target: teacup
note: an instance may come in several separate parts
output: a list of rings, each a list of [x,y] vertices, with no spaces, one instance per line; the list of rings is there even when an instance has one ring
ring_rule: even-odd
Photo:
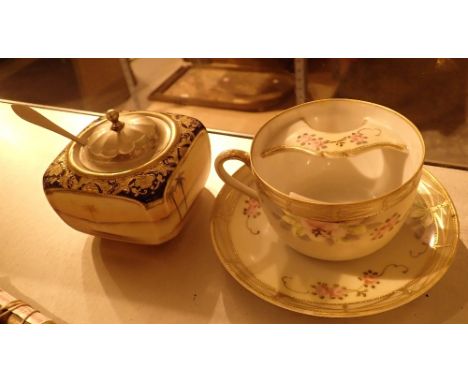
[[[254,137],[250,153],[238,150],[226,150],[216,158],[215,167],[218,174],[224,182],[252,198],[259,200],[270,223],[277,233],[280,239],[296,250],[310,257],[328,260],[349,260],[369,255],[386,245],[398,232],[405,220],[416,195],[425,153],[425,146],[421,135],[415,125],[402,115],[384,106],[352,99],[327,99],[307,103],[285,110],[267,122]],[[223,166],[224,162],[233,159],[240,160],[250,167],[255,181],[255,189],[228,175]]]

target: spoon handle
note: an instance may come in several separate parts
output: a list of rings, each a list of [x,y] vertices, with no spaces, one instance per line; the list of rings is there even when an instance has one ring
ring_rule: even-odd
[[[25,105],[16,104],[12,104],[11,107],[14,112],[21,118],[26,121],[37,125],[61,135],[74,141],[82,145],[87,145],[85,140],[70,133],[64,129],[60,127],[50,120],[41,114],[30,107]]]

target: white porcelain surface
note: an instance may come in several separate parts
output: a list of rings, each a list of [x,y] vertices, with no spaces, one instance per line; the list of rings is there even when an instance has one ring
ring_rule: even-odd
[[[66,159],[76,145],[68,146],[48,167],[43,178],[43,184],[46,196],[50,204],[63,221],[79,231],[108,239],[140,244],[161,244],[177,236],[186,223],[193,203],[202,190],[209,174],[211,152],[208,134],[204,126],[196,119],[184,116],[154,116],[151,120],[167,119],[178,126],[171,130],[168,126],[160,126],[154,121],[154,134],[169,130],[157,143],[162,150],[169,148],[159,156],[156,148],[148,152],[155,158],[140,168],[131,168],[131,173],[109,173],[98,171],[91,175],[83,174]],[[141,122],[138,134],[146,137],[145,128],[148,126]],[[170,147],[171,138],[177,134],[175,144]],[[132,159],[127,160],[125,155],[125,165],[133,164]],[[136,113],[138,123],[142,117]],[[115,165],[119,165],[119,161],[110,161]],[[125,131],[125,125],[119,134]],[[105,133],[114,134],[113,130]],[[108,131],[108,125],[103,129]],[[153,141],[157,135],[152,135]]]
[[[284,111],[265,124],[254,137],[250,155],[238,151],[224,152],[217,160],[217,172],[226,183],[259,200],[271,225],[285,243],[307,256],[335,261],[354,259],[369,255],[386,245],[399,231],[414,200],[424,158],[424,143],[418,130],[409,120],[392,110],[379,105],[356,100],[330,99],[306,103]],[[251,167],[258,191],[254,191],[226,174],[221,164],[230,159],[238,159]]]
[[[372,255],[361,259],[343,262],[322,261],[306,257],[286,246],[268,220],[258,202],[229,187],[225,187],[217,197],[212,222],[212,237],[218,256],[226,269],[240,284],[259,297],[271,303],[290,310],[311,315],[330,317],[352,317],[369,315],[392,309],[407,303],[424,293],[436,283],[447,270],[453,260],[458,239],[458,222],[455,210],[443,187],[426,170],[418,189],[418,196],[400,232],[388,245]],[[247,167],[243,167],[234,176],[249,184],[254,182]]]
[[[360,258],[373,253],[386,245],[395,237],[407,218],[409,209],[413,203],[416,193],[416,189],[395,206],[376,215],[361,219],[343,222],[326,222],[297,215],[280,208],[265,197],[261,199],[263,210],[271,225],[281,239],[290,246],[303,254],[314,258],[331,261],[342,261]]]
[[[297,194],[324,203],[354,203],[380,197],[396,189],[411,178],[420,167],[424,156],[424,149],[420,137],[407,120],[395,112],[380,106],[352,100],[334,99],[308,103],[288,110],[266,124],[255,137],[251,152],[251,160],[256,173],[266,182],[286,195]],[[330,139],[349,136],[368,119],[372,120],[371,128],[361,133],[362,137],[377,134],[372,130],[379,130],[381,134],[386,134],[407,147],[406,152],[388,148],[374,148],[358,154],[344,157],[319,157],[300,152],[282,152],[262,158],[262,153],[271,148],[283,145],[291,146],[296,140],[298,145],[305,143],[304,147],[316,147],[322,145],[329,151],[333,149],[339,150],[340,146],[335,143],[328,143],[315,140],[304,141],[302,134],[317,134],[322,131],[325,137]],[[362,142],[358,138],[352,145],[359,148]]]

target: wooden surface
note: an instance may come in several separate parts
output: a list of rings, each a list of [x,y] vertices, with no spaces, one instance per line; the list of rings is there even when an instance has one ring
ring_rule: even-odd
[[[441,281],[425,295],[403,307],[375,316],[358,319],[334,320],[304,316],[271,305],[253,295],[238,284],[223,268],[212,247],[209,228],[210,216],[215,198],[223,184],[212,170],[205,189],[195,203],[191,221],[177,238],[160,246],[140,246],[103,240],[75,231],[62,222],[49,205],[42,191],[42,175],[48,165],[66,144],[66,139],[22,121],[14,115],[7,103],[0,103],[0,172],[2,179],[0,194],[0,287],[16,297],[24,300],[57,322],[76,323],[468,323],[468,228],[467,224],[468,206],[466,188],[468,181],[468,172],[434,167],[428,168],[445,186],[452,197],[460,217],[461,235],[454,263]],[[41,110],[47,117],[76,134],[95,118],[95,116],[49,110]],[[212,160],[222,150],[230,148],[249,149],[250,139],[211,134]],[[231,161],[229,170],[233,170],[239,165]]]

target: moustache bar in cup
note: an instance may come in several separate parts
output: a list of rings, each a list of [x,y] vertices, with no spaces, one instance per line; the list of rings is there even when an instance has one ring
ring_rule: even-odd
[[[224,182],[252,198],[259,200],[270,223],[283,241],[296,250],[310,257],[334,261],[355,259],[371,254],[386,245],[398,232],[405,220],[416,195],[425,154],[424,142],[417,128],[405,117],[393,110],[373,103],[349,99],[328,99],[306,103],[286,110],[268,121],[255,135],[250,153],[238,150],[226,150],[216,158],[215,167],[218,174]],[[223,166],[224,162],[233,159],[241,161],[250,168],[255,180],[256,189],[235,179],[226,172]]]

